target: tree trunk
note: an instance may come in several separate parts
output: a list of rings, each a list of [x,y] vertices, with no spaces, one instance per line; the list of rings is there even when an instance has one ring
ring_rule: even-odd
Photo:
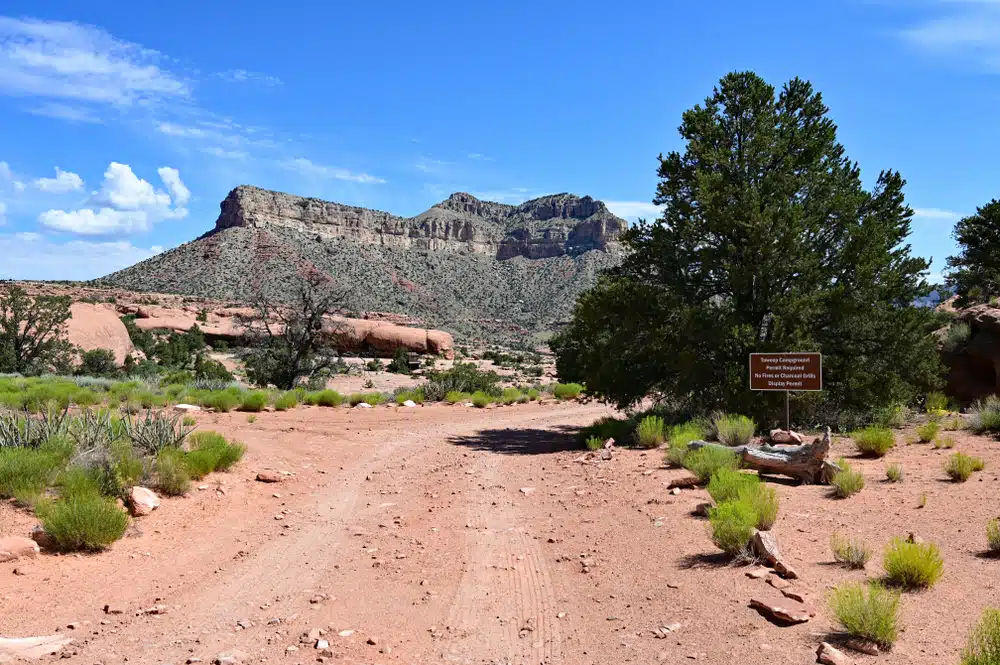
[[[823,436],[815,439],[813,443],[794,446],[775,446],[771,445],[726,447],[720,444],[701,441],[694,441],[689,444],[689,450],[695,450],[706,447],[715,446],[732,451],[741,457],[742,466],[759,472],[786,475],[810,484],[828,484],[833,474],[839,470],[836,464],[826,459],[831,443],[831,429],[827,428]]]

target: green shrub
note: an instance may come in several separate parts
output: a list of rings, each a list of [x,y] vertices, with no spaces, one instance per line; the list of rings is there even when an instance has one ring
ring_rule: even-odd
[[[484,392],[478,391],[471,396],[471,401],[476,408],[484,408],[492,402],[492,397]]]
[[[953,436],[945,436],[937,439],[934,444],[934,449],[950,449],[955,447],[956,441]]]
[[[690,421],[690,422],[672,427],[669,432],[668,445],[665,455],[665,461],[668,465],[678,467],[683,466],[688,450],[689,444],[693,441],[702,439],[706,436],[704,425],[698,421]]]
[[[532,388],[527,391],[526,395],[530,401],[535,401],[539,399],[541,393],[538,389]]]
[[[580,435],[581,439],[585,440],[591,436],[599,438],[604,441],[610,438],[615,439],[616,442],[621,443],[628,441],[632,437],[635,424],[632,419],[621,419],[608,416],[599,419],[581,430]]]
[[[452,404],[461,403],[468,401],[471,396],[470,394],[458,391],[451,391],[446,394],[445,399],[448,403]]]
[[[712,419],[712,428],[718,441],[724,445],[732,447],[749,444],[752,440],[756,429],[756,423],[751,419],[742,415],[716,414]]]
[[[961,654],[961,665],[995,665],[1000,662],[1000,610],[992,608],[986,608],[977,624],[973,629]]]
[[[941,392],[932,392],[927,394],[925,401],[925,411],[928,413],[934,413],[944,411],[948,411],[949,407],[949,401],[946,395]]]
[[[419,387],[418,388],[405,390],[400,390],[395,393],[395,402],[400,405],[409,400],[417,404],[423,404],[425,400],[424,390]]]
[[[875,426],[871,426],[860,430],[853,432],[851,436],[859,452],[867,456],[882,457],[894,446],[894,434],[890,429]]]
[[[948,328],[942,341],[943,347],[946,351],[953,351],[966,344],[971,336],[971,328],[968,323],[961,321],[955,321]]]
[[[58,480],[59,494],[61,499],[67,500],[79,497],[101,494],[102,484],[99,471],[78,466],[70,466],[60,476]]]
[[[860,471],[854,471],[850,464],[842,458],[837,463],[841,470],[834,474],[831,480],[831,485],[834,489],[835,495],[840,498],[846,498],[861,491],[865,485],[864,474]]]
[[[759,530],[769,530],[776,521],[778,512],[778,497],[775,489],[764,484],[756,474],[749,474],[728,468],[720,468],[711,477],[707,489],[714,501],[720,505],[727,502],[738,501],[752,508],[756,517],[754,523]]]
[[[910,542],[901,538],[894,538],[886,548],[883,559],[883,565],[888,580],[895,585],[907,588],[927,588],[933,585],[943,573],[943,562],[937,546],[932,543],[924,543]]]
[[[128,489],[140,483],[146,472],[146,464],[144,459],[136,455],[130,440],[119,440],[111,443],[108,456],[102,467],[102,476],[101,481],[103,494],[124,499]]]
[[[603,448],[604,442],[600,437],[592,436],[587,439],[585,443],[587,450],[595,451],[599,450]]]
[[[264,410],[268,403],[269,399],[268,393],[261,391],[256,391],[245,394],[239,407],[239,411],[250,412],[259,412]]]
[[[157,455],[155,461],[156,482],[155,486],[165,494],[174,496],[185,494],[190,488],[190,474],[184,452],[176,448],[164,448]]]
[[[275,401],[274,405],[275,411],[285,411],[294,408],[298,403],[298,394],[294,391],[287,391],[279,396]]]
[[[222,435],[212,431],[203,431],[192,434],[189,439],[191,449],[184,457],[185,466],[191,478],[197,480],[214,471],[226,471],[242,458],[246,450],[245,446],[238,442],[228,442]]]
[[[20,504],[33,505],[45,489],[54,483],[59,473],[66,464],[68,456],[50,446],[43,446],[38,449],[14,447],[0,447],[0,498],[15,498]]]
[[[990,552],[994,554],[1000,554],[1000,519],[995,518],[988,521],[986,530],[988,547]]]
[[[708,511],[713,543],[727,554],[734,556],[745,552],[754,532],[757,516],[752,506],[743,501],[730,501],[714,507]]]
[[[324,390],[308,393],[305,400],[308,404],[325,407],[336,407],[341,405],[345,400],[344,396],[332,389],[324,389]]]
[[[852,538],[846,538],[836,533],[831,536],[830,545],[835,561],[851,569],[864,569],[872,554],[871,548],[860,539]]]
[[[208,391],[201,402],[201,406],[213,409],[219,412],[230,412],[240,404],[242,400],[239,392],[227,390],[218,391]]]
[[[912,414],[911,410],[906,404],[896,404],[886,407],[884,407],[876,411],[875,418],[875,423],[883,427],[898,429],[905,427]]]
[[[663,419],[660,416],[650,415],[643,418],[639,423],[635,431],[635,440],[638,445],[643,448],[653,448],[657,447],[664,442],[664,434],[665,428]]]
[[[75,392],[72,399],[73,403],[78,407],[85,408],[93,406],[103,401],[101,397],[97,395],[94,391],[87,389],[82,389]]]
[[[188,427],[193,427],[198,423],[194,417],[188,415],[184,415],[182,419],[183,426]]]
[[[77,494],[69,498],[46,503],[39,507],[39,516],[42,526],[57,548],[64,551],[84,550],[89,551],[98,551],[104,549],[124,535],[129,521],[128,514],[112,500],[94,492]]]
[[[830,594],[829,603],[832,612],[845,631],[853,637],[868,641],[886,649],[890,648],[897,638],[899,628],[898,615],[900,600],[900,594],[876,584],[863,585],[858,583],[846,583],[835,588]]]
[[[552,393],[557,399],[564,400],[577,399],[583,392],[585,387],[577,383],[557,383],[552,388]]]
[[[450,392],[460,392],[470,394],[481,391],[492,396],[499,396],[500,392],[498,385],[501,377],[493,371],[482,371],[473,363],[465,363],[457,362],[450,370],[430,372],[427,374],[428,380],[424,387],[425,391],[425,398],[429,401],[441,401]]]
[[[740,459],[736,454],[726,449],[715,446],[707,446],[687,453],[684,460],[684,466],[696,476],[701,483],[707,483],[715,472],[723,468],[734,469],[739,468]]]
[[[903,467],[899,464],[891,464],[885,468],[886,477],[889,482],[896,483],[902,481],[904,476]]]
[[[949,457],[944,466],[945,473],[955,482],[966,482],[973,472],[980,471],[984,467],[984,463],[981,458],[969,456],[957,451]]]
[[[500,401],[505,405],[509,405],[518,401],[522,395],[521,391],[514,387],[507,387],[509,388],[504,388],[501,394]]]
[[[372,406],[376,406],[385,402],[387,397],[381,393],[369,392],[367,393],[353,393],[349,396],[348,401],[351,406],[355,406],[361,403],[366,403]]]
[[[978,434],[986,432],[1000,432],[1000,396],[994,395],[990,395],[978,401],[970,408],[970,417],[968,421],[968,426],[970,430]]]
[[[918,438],[921,443],[929,443],[935,440],[940,429],[940,424],[935,421],[930,421],[916,428],[916,431]]]

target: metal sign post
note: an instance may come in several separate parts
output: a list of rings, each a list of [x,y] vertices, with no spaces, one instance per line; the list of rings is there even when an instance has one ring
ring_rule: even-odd
[[[749,361],[750,379],[750,389],[761,391],[784,391],[786,396],[785,412],[786,418],[786,429],[790,429],[790,391],[822,391],[822,357],[820,353],[785,352],[787,353],[751,353]]]

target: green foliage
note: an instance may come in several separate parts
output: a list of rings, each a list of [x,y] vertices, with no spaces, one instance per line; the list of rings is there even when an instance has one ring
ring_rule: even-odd
[[[831,479],[831,485],[834,491],[834,495],[840,498],[846,498],[859,492],[865,487],[865,479],[862,471],[855,471],[847,461],[842,458],[836,462],[841,471],[836,472]]]
[[[308,393],[305,398],[305,402],[311,405],[327,407],[336,407],[341,405],[344,401],[344,396],[335,390],[329,389]],[[358,402],[352,402],[353,405]]]
[[[943,392],[932,392],[927,394],[925,401],[925,411],[932,414],[936,412],[948,411],[950,406],[948,398]]]
[[[137,455],[130,441],[126,440],[117,440],[110,443],[107,457],[103,462],[101,469],[101,492],[105,495],[124,499],[128,489],[140,483],[146,473],[146,461]]]
[[[956,442],[954,437],[949,435],[944,437],[939,438],[935,441],[934,446],[935,449],[950,449],[954,447]]]
[[[604,440],[599,437],[595,436],[591,436],[586,439],[585,443],[587,450],[592,451],[596,451],[602,449],[604,444]]]
[[[69,296],[29,296],[23,287],[8,282],[0,291],[0,373],[18,373],[24,375],[40,374],[50,370],[64,375],[70,373],[74,348],[66,340],[67,322],[71,317]]]
[[[47,444],[35,449],[16,447],[0,447],[0,498],[15,498],[20,504],[33,505],[45,489],[53,483],[68,461],[68,456],[59,445]]]
[[[677,467],[684,465],[684,461],[688,453],[688,447],[691,442],[705,438],[706,432],[703,423],[699,421],[689,421],[689,422],[672,427],[669,433],[667,450],[665,454],[665,462],[669,465]]]
[[[459,391],[449,391],[445,396],[445,400],[450,404],[455,404],[464,402],[469,400],[471,395],[467,393]]]
[[[910,542],[901,538],[894,538],[886,548],[883,558],[883,565],[888,582],[906,588],[927,588],[934,585],[943,573],[943,562],[937,546],[932,543],[924,543]]]
[[[101,551],[123,536],[129,523],[128,514],[111,499],[102,496],[95,491],[84,491],[56,501],[39,505],[38,512],[43,528],[58,549],[65,551]]]
[[[989,432],[995,433],[1000,431],[1000,396],[994,395],[990,395],[973,404],[970,410],[971,417],[968,422],[968,428],[972,431],[978,434]]]
[[[215,381],[227,383],[234,381],[234,375],[220,362],[209,358],[205,358],[200,354],[196,356],[194,364],[194,375],[197,380],[206,381]]]
[[[515,387],[508,387],[503,389],[500,398],[500,402],[505,405],[509,405],[519,401],[522,396],[521,391]]]
[[[535,388],[531,388],[526,393],[528,397],[529,401],[534,401],[538,400],[541,394],[539,390]]]
[[[638,445],[643,448],[653,448],[657,447],[664,442],[665,427],[663,418],[653,415],[642,418],[635,430],[635,440]]]
[[[240,390],[208,391],[200,401],[200,405],[206,408],[214,409],[216,411],[224,413],[230,412],[242,402],[242,396]]]
[[[239,407],[239,411],[250,412],[259,412],[264,410],[268,403],[269,397],[268,393],[264,391],[256,391],[245,394]]]
[[[551,339],[560,378],[586,383],[589,392],[628,408],[649,395],[667,400],[685,414],[717,410],[745,414],[764,424],[782,411],[784,394],[748,391],[748,353],[823,349],[824,392],[798,396],[793,410],[804,422],[830,421],[818,415],[851,411],[868,416],[884,406],[910,402],[941,384],[942,367],[930,332],[937,319],[932,309],[914,304],[930,290],[923,277],[930,263],[909,253],[911,209],[905,203],[902,177],[894,171],[882,171],[871,190],[864,189],[860,169],[837,141],[837,131],[819,94],[806,81],[792,79],[778,92],[751,71],[727,74],[706,101],[684,113],[680,130],[685,148],[661,156],[655,202],[664,206],[660,219],[630,228],[622,238],[626,250],[622,266],[607,272],[597,286],[579,296],[571,322]]]
[[[584,392],[584,386],[578,383],[557,383],[552,388],[552,394],[558,399],[563,400],[576,399]]]
[[[155,455],[165,448],[179,448],[192,429],[183,424],[181,414],[168,414],[158,411],[147,411],[143,418],[135,418],[128,417],[121,421],[124,435],[130,439],[137,450],[146,455]]]
[[[716,446],[707,446],[688,453],[685,457],[683,465],[697,477],[701,483],[708,483],[712,475],[721,469],[738,469],[740,461],[738,456],[729,450]]]
[[[81,356],[81,363],[77,369],[76,373],[83,376],[104,377],[116,377],[121,371],[118,366],[113,352],[106,349],[96,349],[84,352]]]
[[[410,375],[409,360],[409,352],[403,347],[397,347],[394,353],[393,358],[386,368],[388,372],[406,375]]]
[[[752,506],[743,501],[730,501],[714,507],[709,511],[709,520],[711,528],[713,542],[719,549],[732,556],[738,555],[746,550],[753,533],[757,519],[757,515]]]
[[[396,391],[394,397],[396,403],[400,405],[407,401],[411,401],[417,404],[423,404],[425,400],[424,390],[421,386],[413,389],[405,389]]]
[[[471,401],[476,408],[484,408],[493,402],[493,398],[488,394],[482,391],[477,391],[471,395]]]
[[[971,328],[968,323],[961,321],[954,321],[946,330],[942,343],[943,349],[950,352],[955,351],[965,346],[971,336]]]
[[[751,442],[756,430],[756,425],[753,420],[745,416],[719,413],[714,415],[711,421],[711,427],[715,438],[724,445],[732,447],[743,445],[747,445]]]
[[[1000,610],[986,607],[979,621],[970,634],[965,647],[962,651],[960,665],[997,665],[1000,661]]]
[[[719,505],[729,502],[740,502],[748,506],[753,510],[755,517],[754,526],[761,530],[770,530],[777,518],[778,510],[778,500],[776,490],[764,484],[756,474],[741,473],[737,470],[723,467],[712,474],[707,489],[713,500]]]
[[[963,482],[967,481],[973,472],[979,471],[984,468],[984,463],[981,458],[970,456],[960,452],[956,452],[949,457],[945,462],[944,469],[947,475],[955,482]]]
[[[214,471],[226,471],[242,458],[247,448],[241,443],[228,441],[221,435],[212,431],[204,431],[192,434],[189,439],[190,451],[184,455],[183,459],[190,478],[197,480]]]
[[[853,637],[872,642],[882,648],[889,649],[897,638],[899,629],[898,615],[900,602],[900,594],[874,583],[866,585],[851,582],[840,585],[831,592],[829,600],[830,609],[845,631]]]
[[[900,429],[905,427],[911,416],[912,412],[910,408],[903,404],[893,404],[876,410],[874,417],[874,423],[879,426],[889,428]]]
[[[133,313],[120,318],[126,329],[133,345],[138,349],[142,351],[147,358],[152,356],[155,343],[155,339],[151,332],[138,328],[135,323],[136,316]]]
[[[890,429],[875,426],[871,426],[851,433],[851,437],[854,441],[855,445],[859,452],[866,456],[881,457],[885,455],[895,444],[894,434]]]
[[[285,411],[294,408],[298,403],[298,394],[294,391],[287,391],[279,396],[275,401],[274,405],[275,411]]]
[[[174,496],[185,494],[190,488],[190,474],[184,452],[177,448],[164,448],[156,455],[155,462],[156,487],[165,494]]]
[[[366,393],[353,393],[348,397],[348,401],[351,406],[355,406],[361,403],[366,403],[372,406],[376,406],[385,402],[387,397],[384,394],[376,392],[370,392]]]
[[[917,427],[916,431],[918,438],[921,443],[929,443],[935,440],[940,430],[940,424],[935,421],[931,421]]]
[[[959,248],[959,254],[947,258],[948,274],[946,284],[953,289],[958,297],[955,304],[961,308],[971,303],[985,302],[994,296],[1000,295],[1000,239],[996,233],[1000,225],[1000,202],[995,199],[977,209],[975,214],[957,221],[953,234]]]
[[[831,535],[830,546],[836,561],[850,569],[863,569],[871,558],[872,552],[870,547],[860,539],[856,538],[847,538],[836,533]]]
[[[449,392],[471,393],[481,392],[497,398],[501,393],[499,386],[500,376],[492,371],[482,371],[473,363],[466,363],[456,362],[451,370],[437,371],[428,373],[428,382],[424,387],[426,400],[431,401],[442,401]]]
[[[1000,519],[994,518],[987,522],[986,532],[989,551],[995,555],[1000,553]]]
[[[599,438],[602,442],[610,438],[612,438],[620,444],[625,442],[632,438],[635,424],[631,418],[627,419],[620,419],[609,416],[605,416],[595,421],[590,425],[582,429],[580,435],[581,439],[585,440],[591,437]]]
[[[896,463],[887,466],[885,471],[887,480],[893,483],[897,483],[902,481],[904,477],[903,467],[900,464]]]

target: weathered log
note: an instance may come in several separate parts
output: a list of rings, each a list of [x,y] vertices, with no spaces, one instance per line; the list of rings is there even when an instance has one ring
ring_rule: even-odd
[[[730,450],[740,456],[744,468],[752,469],[762,473],[771,473],[784,475],[796,478],[806,483],[819,484],[828,484],[833,474],[841,469],[827,458],[831,444],[831,433],[828,427],[823,436],[817,438],[810,444],[787,446],[772,445],[727,447],[720,444],[701,441],[694,441],[689,444],[689,450],[695,450],[706,447],[714,446]]]

